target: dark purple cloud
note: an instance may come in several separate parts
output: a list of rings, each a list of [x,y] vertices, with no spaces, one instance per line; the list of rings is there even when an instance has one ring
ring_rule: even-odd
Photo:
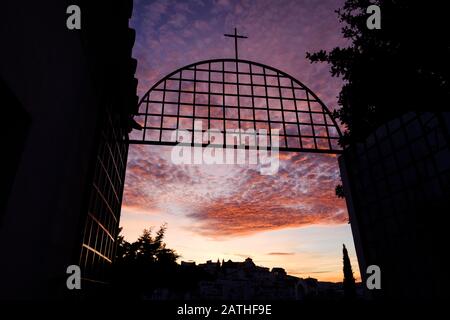
[[[295,255],[295,253],[293,252],[269,252],[271,253],[267,253],[267,255],[276,256],[288,256]]]

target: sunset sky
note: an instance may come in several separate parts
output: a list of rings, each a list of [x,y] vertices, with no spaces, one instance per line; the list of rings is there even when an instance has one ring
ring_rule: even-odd
[[[243,165],[173,165],[170,160],[171,147],[141,146],[130,146],[121,222],[126,239],[133,242],[144,229],[152,226],[156,229],[163,223],[167,222],[166,244],[182,256],[180,260],[201,262],[220,259],[240,261],[250,256],[257,265],[285,268],[289,274],[304,277],[310,276],[321,280],[342,281],[342,243],[348,247],[355,276],[360,279],[345,202],[334,195],[334,186],[340,182],[336,156],[299,153],[280,153],[280,168],[277,175],[264,176],[254,168]],[[138,61],[137,76],[139,80],[138,92],[140,97],[157,81],[174,70],[197,61],[218,58],[232,58],[234,54],[233,40],[222,36],[237,27],[239,33],[250,37],[240,41],[239,58],[263,63],[281,70],[300,80],[316,93],[331,110],[337,107],[337,95],[342,82],[330,77],[328,65],[309,63],[305,58],[305,53],[346,44],[340,33],[340,27],[335,10],[343,4],[342,0],[310,1],[237,0],[147,1],[135,0],[132,27],[137,31],[133,55]]]

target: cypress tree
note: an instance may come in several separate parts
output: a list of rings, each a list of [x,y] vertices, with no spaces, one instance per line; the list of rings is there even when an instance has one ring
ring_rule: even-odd
[[[353,273],[352,268],[348,254],[348,252],[345,246],[345,244],[343,244],[343,271],[344,277],[343,281],[344,295],[346,299],[354,299],[356,295],[355,280]]]

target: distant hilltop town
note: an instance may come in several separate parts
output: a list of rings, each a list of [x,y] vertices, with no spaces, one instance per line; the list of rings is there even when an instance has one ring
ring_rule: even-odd
[[[196,275],[199,280],[190,290],[183,292],[175,292],[167,288],[156,288],[149,299],[154,300],[183,299],[190,300],[265,300],[300,300],[324,297],[329,298],[337,298],[343,295],[342,283],[321,282],[313,278],[301,278],[289,275],[283,268],[275,267],[271,269],[266,267],[256,266],[250,257],[243,262],[223,261],[213,262],[209,260],[205,263],[197,264],[193,262],[181,261],[181,267],[187,275]]]

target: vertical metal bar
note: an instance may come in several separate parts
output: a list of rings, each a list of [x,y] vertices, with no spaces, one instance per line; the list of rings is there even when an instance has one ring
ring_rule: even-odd
[[[164,80],[163,92],[162,105],[161,118],[160,125],[160,129],[159,140],[161,143],[162,139],[162,135],[163,121],[164,109],[165,103],[166,85],[167,80]]]
[[[257,150],[259,150],[259,135],[257,134],[256,121],[255,107],[254,98],[253,79],[252,65],[253,64],[249,63],[250,80],[251,92],[252,109],[253,115],[253,123],[254,131],[256,142]]]
[[[310,101],[309,94],[307,90],[305,90],[306,94],[307,102],[309,113],[311,125],[313,138],[314,144],[314,148],[317,149],[318,149],[317,146],[316,137],[315,133],[314,124],[311,111]]]
[[[193,81],[194,85],[193,92],[193,107],[192,132],[192,144],[190,145],[194,146],[195,142],[195,122],[196,116],[195,112],[196,100],[196,74],[197,70],[196,69],[196,65],[194,65],[194,77]]]
[[[297,100],[295,94],[294,84],[292,79],[290,79],[292,92],[294,101],[295,111],[297,123],[299,140],[300,144],[300,148],[303,148],[302,137],[301,139],[300,123],[298,115],[299,110],[298,112]]]
[[[287,136],[286,126],[285,124],[284,111],[282,95],[280,80],[280,76],[278,72],[277,73],[277,80],[279,92],[280,102],[282,116],[283,126],[284,133],[285,147],[288,147]]]
[[[236,78],[237,94],[237,98],[238,116],[238,120],[239,138],[239,144],[242,145],[241,129],[241,125],[240,104],[240,99],[239,80],[239,73],[238,62],[237,58],[235,62],[236,72]],[[237,42],[237,37],[236,40]]]
[[[211,113],[211,62],[209,62],[208,67],[208,143],[210,143],[211,136],[210,135],[211,123],[210,125]]]
[[[262,67],[263,71],[264,84],[265,92],[266,104],[267,112],[267,116],[269,128],[270,146],[271,148],[272,146],[272,140],[270,116],[269,105],[268,93],[267,82],[267,78],[266,74],[265,67]]]
[[[238,43],[237,28],[234,28],[235,34],[234,33],[235,45],[235,59],[238,60]]]
[[[225,100],[225,64],[223,60],[222,62],[222,95],[223,113],[223,127],[224,131],[223,138],[223,147],[226,148],[226,120],[225,122],[226,117]]]
[[[177,117],[176,134],[176,141],[178,141],[179,122],[180,117],[181,99],[181,84],[183,79],[182,74],[183,70],[180,70],[180,74],[178,90],[178,96],[177,113]]]
[[[145,100],[146,104],[145,118],[144,123],[143,134],[142,141],[145,141],[145,137],[147,124],[148,110],[149,107],[150,93],[147,94],[147,99]]]
[[[325,111],[324,110],[322,106],[322,113],[323,117],[326,130],[327,138],[330,151],[331,150],[333,149],[331,144],[330,133],[328,127],[328,123],[326,117]]]

